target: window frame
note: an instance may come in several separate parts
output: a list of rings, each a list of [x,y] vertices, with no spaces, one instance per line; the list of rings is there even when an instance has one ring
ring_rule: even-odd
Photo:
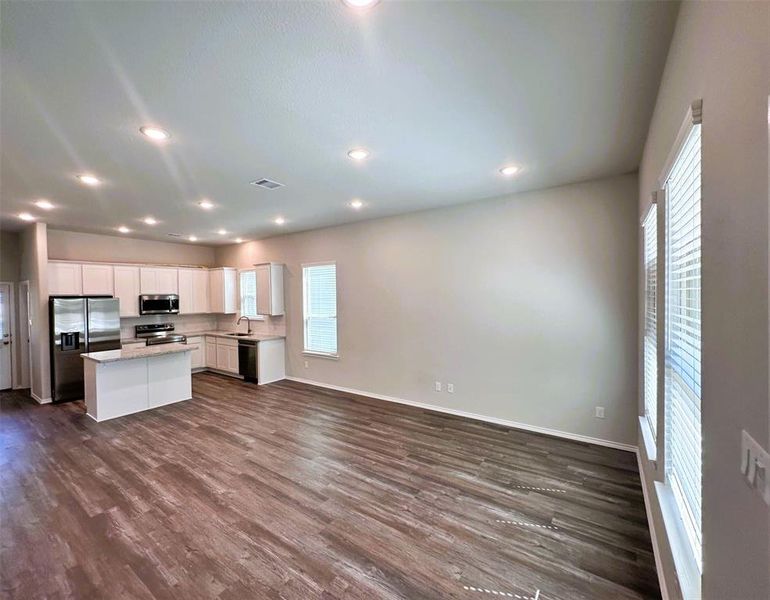
[[[641,370],[642,380],[642,399],[641,416],[645,437],[649,437],[649,441],[646,445],[649,459],[656,460],[656,442],[659,436],[660,395],[659,391],[660,371],[660,358],[659,345],[661,325],[661,291],[662,287],[660,283],[662,271],[661,267],[660,238],[658,234],[660,213],[655,193],[641,223],[642,235],[642,249],[641,254],[643,275],[642,344]],[[648,381],[648,373],[647,338],[649,331],[647,326],[649,293],[649,274],[647,253],[649,248],[647,236],[648,228],[652,228],[654,232],[655,260],[655,289],[654,360],[655,364],[654,381]],[[655,415],[649,412],[648,392],[652,387],[654,391],[654,397]]]
[[[658,190],[655,194],[658,214],[658,334],[657,343],[658,365],[658,434],[655,443],[661,469],[655,465],[654,490],[662,515],[665,530],[674,561],[676,574],[683,597],[700,597],[702,588],[703,553],[702,520],[700,525],[701,533],[700,556],[696,555],[667,470],[670,432],[668,424],[666,382],[666,373],[669,327],[668,303],[669,291],[668,287],[669,269],[668,227],[670,201],[667,184],[673,167],[693,128],[701,125],[701,155],[703,149],[702,100],[696,100],[690,106],[661,171],[657,182]],[[640,421],[643,437],[648,435],[646,420],[642,415]],[[703,445],[702,413],[701,409],[701,449]],[[702,234],[701,230],[701,269],[702,265]],[[704,176],[701,162],[701,184]],[[701,475],[703,467],[703,457],[701,453]],[[701,481],[701,512],[703,486]],[[701,208],[704,195],[701,191]],[[701,388],[701,408],[703,392]]]
[[[238,317],[245,317],[252,321],[264,321],[266,316],[257,314],[252,316],[243,312],[243,298],[241,286],[241,274],[248,272],[253,272],[255,279],[255,311],[257,304],[257,292],[258,282],[256,272],[256,267],[251,267],[238,270],[237,286],[238,298]]]
[[[337,275],[337,261],[329,260],[331,261],[321,261],[301,263],[302,281],[302,303],[303,347],[302,354],[309,356],[336,360],[340,359],[339,344],[339,289]],[[308,294],[306,274],[306,269],[321,266],[333,266],[335,274],[335,333],[336,345],[335,352],[325,352],[307,348],[307,339],[308,329],[307,325],[308,317]]]
[[[673,160],[667,165],[668,169],[664,174],[667,206],[665,225],[666,302],[665,334],[664,338],[666,359],[664,376],[666,381],[664,397],[665,425],[667,433],[664,454],[664,479],[667,486],[671,489],[688,538],[688,544],[699,569],[702,573],[703,542],[702,537],[702,511],[703,501],[702,484],[703,462],[702,391],[702,314],[698,319],[699,352],[697,388],[693,388],[683,375],[692,366],[683,364],[684,358],[673,360],[673,320],[675,315],[671,308],[675,291],[670,283],[673,275],[671,245],[673,208],[669,184],[680,157],[696,128],[702,127],[700,123],[693,120],[684,129],[685,135],[679,137]],[[696,519],[687,491],[688,483],[687,472],[683,472],[681,480],[675,476],[672,464],[676,442],[672,429],[675,397],[674,390],[676,386],[678,397],[690,396],[697,399],[699,418],[700,462],[700,482],[698,503],[695,507],[700,515],[700,520]],[[700,311],[702,296],[702,229],[698,233],[698,277],[699,289],[698,303]],[[697,130],[698,140],[699,186],[702,190],[702,130]],[[698,197],[699,209],[702,213],[702,191]],[[684,305],[678,314],[694,309]],[[687,341],[694,338],[686,334],[680,340]],[[688,327],[680,326],[679,331],[685,331]]]

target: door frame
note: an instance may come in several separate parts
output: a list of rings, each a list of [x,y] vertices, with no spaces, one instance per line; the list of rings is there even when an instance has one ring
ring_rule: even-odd
[[[17,346],[18,350],[17,356],[19,360],[18,367],[19,379],[18,384],[19,388],[31,388],[32,373],[31,370],[32,362],[31,331],[29,320],[30,314],[30,280],[24,280],[19,282],[18,287],[18,330],[19,338]],[[22,320],[22,316],[26,316],[26,320]]]
[[[16,305],[15,282],[5,281],[0,281],[0,285],[9,285],[9,295],[10,305],[9,309],[10,321],[10,341],[11,347],[10,351],[11,373],[11,389],[17,389],[18,383],[16,352],[16,346],[15,342],[16,334]]]

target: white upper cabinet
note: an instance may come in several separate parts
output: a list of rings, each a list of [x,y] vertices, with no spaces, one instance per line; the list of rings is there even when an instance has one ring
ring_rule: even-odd
[[[139,303],[138,298],[140,294],[140,271],[139,267],[131,266],[120,266],[116,265],[114,268],[114,296],[120,300],[120,317],[126,317],[139,316]]]
[[[236,283],[237,272],[235,268],[225,267],[209,270],[209,279],[210,287],[209,291],[210,309],[210,313],[232,314],[237,312]]]
[[[193,273],[193,312],[198,313],[206,313],[210,312],[209,288],[210,288],[209,274],[207,270],[201,269],[196,269]]]
[[[48,262],[48,291],[49,295],[82,295],[82,271],[81,264],[75,263],[68,263]]]
[[[209,312],[209,275],[207,270],[203,269],[179,269],[178,274],[178,291],[180,303],[180,314],[200,314]]]
[[[193,308],[193,296],[194,292],[193,271],[192,269],[179,269],[178,274],[179,314],[190,314],[195,312]]]
[[[113,265],[95,264],[82,264],[82,294],[86,296],[93,295],[108,295],[112,296],[114,293]]]
[[[140,280],[141,294],[178,294],[178,269],[157,267],[140,267]]]
[[[274,263],[255,264],[257,286],[257,314],[275,316],[284,314],[283,266],[282,264]]]

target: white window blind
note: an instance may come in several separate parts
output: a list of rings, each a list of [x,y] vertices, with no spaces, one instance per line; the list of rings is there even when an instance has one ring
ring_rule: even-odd
[[[644,402],[645,416],[654,437],[656,437],[657,423],[657,378],[658,374],[657,363],[657,236],[657,206],[653,203],[643,224],[644,244],[644,266],[645,270],[644,295]]]
[[[304,351],[309,352],[337,356],[337,308],[336,285],[336,263],[303,266],[304,337]]]
[[[701,125],[693,125],[673,164],[666,182],[667,201],[666,218],[666,373],[665,403],[666,417],[666,474],[698,566],[702,567],[701,512],[702,484],[701,378]]]
[[[257,295],[256,270],[240,271],[239,283],[240,297],[240,315],[253,318],[260,316],[257,313]]]

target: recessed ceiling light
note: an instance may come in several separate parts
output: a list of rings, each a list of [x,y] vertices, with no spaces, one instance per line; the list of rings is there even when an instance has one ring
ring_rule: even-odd
[[[49,201],[44,199],[40,199],[34,203],[37,207],[46,210],[50,210],[54,208],[54,205]]]
[[[223,229],[220,229],[216,232],[220,235],[226,235],[228,233],[227,230]]]
[[[163,141],[168,140],[171,136],[169,132],[163,129],[155,127],[149,126],[144,126],[140,128],[140,132],[149,138],[155,141]]]
[[[278,225],[282,225],[285,224],[285,219],[282,217],[280,216],[274,219],[274,223]]]
[[[370,154],[369,151],[363,148],[354,148],[356,149],[351,149],[348,153],[349,158],[354,159],[352,160],[360,161],[364,160],[369,157]]]
[[[193,235],[192,235],[188,237],[189,242],[190,241],[193,242],[197,241],[197,237]]]
[[[120,226],[117,230],[121,233],[125,234],[130,232],[131,231],[128,227],[124,226]]]
[[[235,242],[240,244],[241,243],[244,241],[242,238],[237,238],[236,237]]]
[[[98,186],[102,181],[95,176],[91,174],[81,174],[76,177],[83,183],[90,186]]]
[[[18,214],[19,218],[25,221],[32,221],[36,218],[35,217],[29,213],[25,212]]]
[[[351,207],[357,210],[363,207],[363,202],[359,199],[353,199],[350,203]]]
[[[157,220],[154,218],[150,216],[147,216],[143,221],[145,224],[150,225],[155,225],[157,224]]]
[[[214,204],[207,199],[204,199],[198,203],[200,207],[206,210],[211,210],[214,206]]]
[[[363,8],[368,8],[373,6],[378,3],[379,0],[343,0],[343,3],[352,8],[362,9]]]
[[[510,165],[503,167],[500,169],[500,173],[505,176],[510,176],[514,175],[520,171],[520,167],[519,167],[515,165]]]

